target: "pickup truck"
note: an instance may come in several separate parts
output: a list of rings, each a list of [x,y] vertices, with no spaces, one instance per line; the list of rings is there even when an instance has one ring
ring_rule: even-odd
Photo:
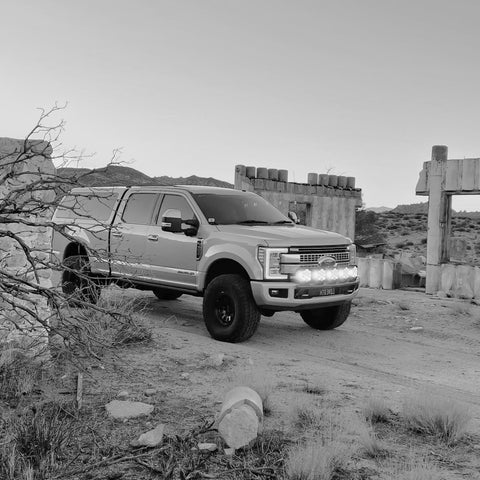
[[[252,336],[258,327],[261,315],[272,316],[276,311],[297,311],[306,324],[317,330],[333,329],[343,324],[349,315],[352,298],[357,294],[359,284],[355,248],[351,240],[339,234],[298,225],[257,194],[233,189],[201,186],[134,186],[130,187],[83,187],[73,189],[62,201],[52,217],[57,227],[52,240],[52,253],[63,266],[62,290],[71,297],[94,303],[99,295],[101,286],[113,282],[121,286],[152,291],[160,300],[174,300],[185,294],[203,297],[203,315],[207,330],[214,339],[229,342],[241,342]]]

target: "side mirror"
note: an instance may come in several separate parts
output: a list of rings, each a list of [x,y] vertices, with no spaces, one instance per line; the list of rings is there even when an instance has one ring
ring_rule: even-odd
[[[197,218],[192,218],[194,219],[188,219],[183,222],[185,224],[189,226],[188,228],[184,229],[183,230],[186,236],[194,236],[197,234],[198,230],[200,224]]]
[[[289,211],[288,214],[288,218],[294,222],[296,224],[300,223],[299,222],[297,214],[293,211]]]
[[[178,233],[182,232],[182,226],[181,211],[173,209],[169,209],[164,212],[162,219],[161,226],[162,230],[167,232]]]

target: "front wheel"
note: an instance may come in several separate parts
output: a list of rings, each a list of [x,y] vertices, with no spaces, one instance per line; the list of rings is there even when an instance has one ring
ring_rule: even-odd
[[[90,277],[90,271],[88,257],[84,255],[77,255],[68,257],[64,261],[64,270],[62,276],[62,291],[67,297],[68,303],[73,306],[81,306],[87,303],[96,304],[100,296],[101,289],[99,285],[94,282]]]
[[[318,330],[329,330],[334,329],[341,325],[345,322],[349,315],[351,307],[351,302],[346,302],[340,305],[301,311],[300,314],[305,323],[311,327]]]
[[[205,292],[203,302],[203,314],[206,327],[212,337],[217,340],[234,343],[243,341],[251,337],[257,330],[261,315],[254,301],[248,279],[238,274],[223,274],[213,279],[208,285]]]

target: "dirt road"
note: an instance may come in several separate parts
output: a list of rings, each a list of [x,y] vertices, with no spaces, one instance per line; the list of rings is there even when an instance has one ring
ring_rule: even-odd
[[[148,292],[128,294],[141,296],[145,303],[145,313],[151,326],[174,344],[179,359],[191,359],[191,368],[202,355],[225,353],[234,357],[239,371],[253,367],[260,369],[280,383],[303,382],[318,384],[347,398],[355,398],[359,401],[373,395],[384,397],[395,408],[409,392],[427,390],[443,396],[448,395],[471,406],[475,419],[472,428],[476,430],[480,424],[480,308],[465,301],[432,297],[416,292],[362,289],[356,300],[349,320],[335,331],[318,332],[305,325],[298,314],[290,313],[278,313],[270,318],[263,317],[258,332],[247,342],[231,345],[211,340],[204,326],[201,311],[202,299],[185,296],[176,301],[161,302]]]

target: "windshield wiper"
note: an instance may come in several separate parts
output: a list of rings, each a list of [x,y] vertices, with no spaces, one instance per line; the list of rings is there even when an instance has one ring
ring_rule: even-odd
[[[244,221],[235,222],[235,224],[267,224],[270,222],[259,220],[242,220]]]
[[[293,222],[289,220],[278,220],[280,221],[276,221],[272,223],[270,224],[272,225],[289,224],[293,224]]]

